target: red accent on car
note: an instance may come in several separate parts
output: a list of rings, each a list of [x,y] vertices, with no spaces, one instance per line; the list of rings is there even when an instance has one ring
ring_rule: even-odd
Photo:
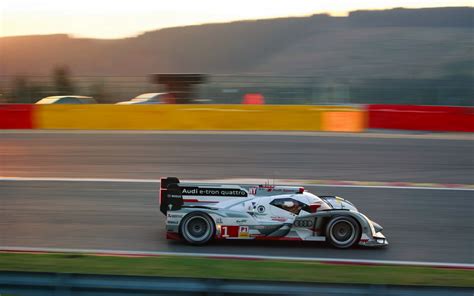
[[[221,227],[220,238],[235,238],[239,237],[239,227],[241,226],[230,225],[232,226],[222,225]]]
[[[167,178],[164,177],[161,177],[160,180],[160,185],[158,201],[159,201],[159,203],[160,207],[163,202],[163,192],[167,190],[166,186],[164,186],[164,184],[163,180]]]
[[[303,193],[305,191],[304,187],[300,187],[299,189],[299,193]]]
[[[166,238],[172,240],[181,240],[181,236],[179,234],[170,232],[167,232],[166,234]]]
[[[201,202],[199,200],[195,199],[183,199],[183,202]]]
[[[321,204],[310,204],[309,206],[311,213],[316,213],[319,207],[321,207]]]
[[[301,238],[289,237],[276,237],[260,236],[256,236],[255,239],[257,240],[261,240],[278,241],[302,241],[302,239]]]
[[[218,203],[218,201],[207,201],[201,200],[201,201],[197,199],[183,199],[183,202],[201,203]]]

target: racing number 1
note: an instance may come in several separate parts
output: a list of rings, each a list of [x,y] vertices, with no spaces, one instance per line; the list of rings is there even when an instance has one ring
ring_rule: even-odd
[[[224,237],[228,237],[228,227],[226,226],[222,226],[221,229],[221,236]]]
[[[247,226],[237,226],[231,225],[233,226],[221,226],[221,232],[220,236],[223,238],[248,238],[249,236],[249,227]]]

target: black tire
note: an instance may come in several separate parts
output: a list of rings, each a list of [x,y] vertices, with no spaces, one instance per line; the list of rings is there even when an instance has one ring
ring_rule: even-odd
[[[358,222],[353,218],[349,216],[337,216],[332,218],[329,222],[326,227],[326,237],[330,244],[337,248],[344,249],[349,248],[355,244],[360,240],[361,234],[361,228]]]
[[[189,243],[195,245],[201,245],[206,243],[210,241],[213,237],[215,233],[215,226],[213,221],[207,214],[203,213],[192,213],[185,216],[180,225],[180,232],[183,238]]]

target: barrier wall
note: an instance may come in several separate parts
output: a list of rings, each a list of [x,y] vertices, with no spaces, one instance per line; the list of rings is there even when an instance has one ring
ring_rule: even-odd
[[[368,128],[383,129],[417,130],[432,131],[470,132],[474,132],[474,108],[470,107],[427,106],[407,105],[368,105]]]
[[[352,107],[329,106],[259,105],[38,105],[36,115],[36,124],[39,129],[98,129],[145,130],[264,130],[333,131],[360,132],[364,130],[364,112]],[[346,116],[349,118],[338,122]]]
[[[35,105],[23,104],[9,104],[11,105],[4,104],[0,104],[0,129],[30,129],[34,128],[34,120],[33,115]]]
[[[322,130],[332,132],[363,132],[366,127],[366,112],[352,110],[354,111],[327,111],[323,112],[322,117]]]
[[[355,107],[333,106],[262,105],[38,105],[4,104],[0,106],[0,129],[86,129],[157,130],[230,130],[303,131],[361,132],[366,128],[383,129],[468,132],[474,132],[474,107],[464,107],[424,106],[402,105],[368,105],[366,111]]]

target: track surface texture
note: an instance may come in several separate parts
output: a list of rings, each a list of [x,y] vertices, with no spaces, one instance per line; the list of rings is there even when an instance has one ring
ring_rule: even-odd
[[[2,210],[0,224],[0,246],[19,246],[150,251],[261,255],[363,259],[420,261],[462,263],[474,263],[472,236],[474,231],[472,191],[353,188],[321,187],[305,187],[316,194],[336,194],[347,198],[356,204],[361,211],[385,227],[384,233],[390,241],[389,247],[381,249],[357,248],[346,250],[333,249],[324,243],[292,242],[274,242],[230,241],[216,242],[206,246],[196,247],[165,239],[164,216],[158,211],[157,196],[158,184],[79,182],[0,182],[1,189],[0,202]]]
[[[42,134],[0,133],[0,175],[23,177],[131,178],[156,179],[162,176],[176,176],[186,179],[239,178],[323,179],[346,180],[473,184],[474,140],[442,139],[393,138],[328,136],[226,134],[85,134],[48,133]],[[323,243],[253,242],[224,241],[201,247],[194,247],[165,239],[164,218],[158,210],[157,197],[159,183],[0,181],[0,246],[16,246],[185,252],[342,258],[473,263],[474,208],[473,191],[372,188],[305,187],[316,194],[335,194],[345,197],[356,204],[361,211],[385,227],[384,232],[391,245],[384,249],[355,248],[348,250],[334,250]]]
[[[142,178],[157,179],[162,176],[176,176],[189,179],[242,177],[250,178],[359,180],[364,181],[392,181],[451,183],[473,184],[474,141],[437,139],[353,137],[333,136],[248,135],[202,134],[28,134],[0,134],[1,156],[1,176],[33,177]]]

